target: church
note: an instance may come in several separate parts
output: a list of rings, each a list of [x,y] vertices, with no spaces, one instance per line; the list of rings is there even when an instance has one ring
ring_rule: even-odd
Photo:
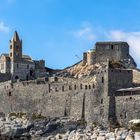
[[[6,74],[6,73],[11,75],[11,80],[16,81],[17,79],[22,80],[31,80],[40,77],[45,77],[47,74],[47,72],[45,68],[45,61],[43,60],[32,60],[32,58],[31,57],[27,55],[23,55],[22,50],[22,40],[20,39],[18,34],[17,31],[15,31],[13,36],[9,43],[9,53],[5,53],[1,54],[0,59],[0,73]]]

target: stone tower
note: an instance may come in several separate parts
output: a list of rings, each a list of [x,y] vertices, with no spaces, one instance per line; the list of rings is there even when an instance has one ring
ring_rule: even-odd
[[[94,55],[95,57],[94,53],[95,53],[93,49],[90,49],[87,53],[87,63],[88,65],[92,65],[94,62]]]
[[[19,76],[20,65],[22,61],[22,40],[20,40],[18,34],[16,30],[14,33],[14,35],[10,41],[10,47],[9,45],[10,49],[9,55],[11,62],[11,71],[12,79],[19,79],[19,78],[18,74]]]
[[[89,65],[92,65],[94,63],[95,57],[95,50],[91,49],[89,50],[87,51],[89,52],[84,52],[83,54],[83,58],[82,65],[87,65],[85,64]]]
[[[16,30],[14,33],[14,36],[13,37],[10,41],[10,55],[9,53],[11,61],[12,62],[21,62],[22,60],[22,40],[20,40],[18,34]]]

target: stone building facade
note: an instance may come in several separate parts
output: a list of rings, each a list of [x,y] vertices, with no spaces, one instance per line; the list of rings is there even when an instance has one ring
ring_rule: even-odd
[[[9,54],[1,54],[0,59],[0,73],[4,73],[11,74],[11,79],[15,81],[16,80],[18,79],[23,80],[27,80],[36,78],[41,76],[45,76],[46,74],[45,66],[45,62],[44,60],[36,61],[32,60],[32,58],[31,57],[27,55],[23,55],[22,50],[22,40],[20,40],[20,39],[17,32],[15,31],[13,36],[9,43]]]

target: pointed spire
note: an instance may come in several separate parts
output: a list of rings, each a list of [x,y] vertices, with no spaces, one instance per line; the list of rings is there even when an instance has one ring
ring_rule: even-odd
[[[14,35],[12,39],[14,41],[20,41],[17,31],[16,32],[15,30]]]

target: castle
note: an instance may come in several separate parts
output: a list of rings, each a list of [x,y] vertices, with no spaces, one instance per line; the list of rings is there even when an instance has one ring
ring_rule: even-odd
[[[9,54],[1,54],[0,59],[0,73],[6,74],[10,76],[6,78],[12,79],[14,81],[18,79],[23,80],[27,80],[36,78],[41,76],[45,76],[46,74],[45,65],[45,61],[43,60],[36,61],[31,59],[31,57],[27,55],[23,55],[22,52],[22,41],[19,37],[17,31],[15,31],[13,36],[11,40],[10,39],[9,48]]]
[[[129,50],[129,45],[125,42],[98,42],[95,44],[95,48],[93,51],[92,49],[87,52],[84,52],[83,55],[83,64],[84,64],[88,63],[86,64],[90,65],[95,63],[95,61],[98,62],[104,62],[108,60],[109,61],[113,61],[120,62],[124,64],[126,68],[136,68],[136,64],[131,56],[130,57]]]
[[[22,43],[18,36],[16,31],[13,38],[10,42],[10,55],[1,55],[1,72],[0,76],[5,80],[0,82],[0,112],[3,112],[7,114],[11,112],[18,112],[35,113],[40,114],[44,116],[51,117],[63,117],[61,116],[69,117],[80,120],[80,119],[84,119],[88,123],[97,123],[102,125],[107,126],[112,123],[118,123],[122,126],[125,126],[129,120],[134,119],[138,119],[140,115],[140,72],[134,60],[129,53],[129,45],[125,42],[96,42],[94,49],[83,53],[83,60],[79,62],[72,66],[60,71],[56,72],[54,77],[45,77],[33,79],[31,77],[35,74],[36,76],[36,65],[38,64],[42,66],[41,68],[44,70],[44,64],[34,61],[29,57],[22,55]],[[12,79],[16,79],[19,78],[25,80],[23,81],[13,82],[13,80],[6,81],[5,77],[9,77],[2,74],[9,73],[12,75]],[[4,68],[2,70],[2,64]],[[30,77],[32,80],[29,80]]]

